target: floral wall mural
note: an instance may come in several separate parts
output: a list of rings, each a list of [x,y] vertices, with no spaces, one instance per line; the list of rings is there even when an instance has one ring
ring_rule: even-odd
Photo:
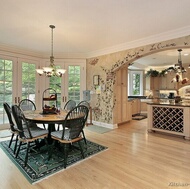
[[[111,124],[113,123],[113,111],[114,107],[117,102],[117,100],[114,95],[114,86],[116,79],[116,74],[115,74],[118,69],[122,69],[123,66],[130,65],[136,60],[144,56],[164,50],[168,50],[174,48],[190,48],[190,36],[184,37],[166,41],[148,45],[141,47],[136,48],[109,54],[93,58],[87,59],[87,90],[91,90],[91,99],[90,103],[93,110],[93,114],[92,116],[93,120],[100,122]],[[93,86],[93,75],[99,75],[99,86]],[[97,94],[97,88],[99,92]]]

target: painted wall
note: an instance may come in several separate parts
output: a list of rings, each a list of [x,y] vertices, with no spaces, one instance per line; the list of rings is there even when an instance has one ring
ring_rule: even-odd
[[[179,38],[170,40],[144,46],[114,53],[101,56],[87,59],[87,90],[91,90],[91,107],[93,108],[92,119],[97,122],[105,124],[113,124],[113,117],[114,112],[113,110],[117,101],[114,94],[115,74],[116,70],[121,69],[125,66],[127,66],[135,60],[147,55],[161,51],[165,50],[183,48],[190,48],[190,36],[186,36]],[[98,87],[93,85],[93,75],[100,75],[100,81],[99,85],[101,89],[100,91]]]

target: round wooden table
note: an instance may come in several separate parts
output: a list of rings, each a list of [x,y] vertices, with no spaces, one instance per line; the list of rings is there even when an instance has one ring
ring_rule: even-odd
[[[33,122],[37,124],[48,124],[48,132],[49,130],[48,139],[48,143],[52,143],[51,134],[51,132],[55,131],[55,124],[63,124],[65,120],[65,118],[68,112],[65,110],[61,110],[60,113],[56,114],[43,114],[42,111],[36,110],[32,110],[34,111],[24,111],[24,113],[26,120]]]
[[[36,110],[32,111],[24,111],[25,118],[30,121],[37,123],[49,124],[53,123],[51,124],[58,124],[63,123],[68,112],[64,110],[61,110],[59,114],[43,114],[42,111]]]

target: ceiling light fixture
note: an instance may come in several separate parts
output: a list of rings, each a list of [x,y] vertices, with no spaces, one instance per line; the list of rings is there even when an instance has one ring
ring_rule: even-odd
[[[185,71],[187,70],[183,67],[181,57],[181,53],[182,49],[178,49],[179,54],[178,59],[178,63],[174,65],[173,69],[176,73],[175,77],[173,78],[171,82],[176,82],[177,84],[177,94],[179,97],[179,87],[180,89],[179,83],[183,84],[182,85],[187,83],[189,79],[187,78],[183,78],[183,73],[187,72]]]
[[[64,69],[57,69],[54,63],[53,48],[53,29],[55,29],[55,26],[53,25],[48,26],[50,27],[52,32],[51,35],[52,33],[51,38],[51,51],[50,62],[50,66],[48,67],[44,67],[41,69],[36,69],[37,73],[41,76],[44,74],[45,76],[50,77],[55,76],[60,77],[64,76],[62,75],[67,71]]]
[[[178,49],[179,54],[178,59],[178,63],[174,65],[174,69],[177,71],[175,72],[182,73],[186,72],[186,69],[182,66],[181,53],[182,49]]]

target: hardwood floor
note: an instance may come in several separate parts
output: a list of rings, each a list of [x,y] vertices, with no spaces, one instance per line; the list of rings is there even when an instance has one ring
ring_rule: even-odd
[[[100,153],[75,165],[70,167],[65,170],[58,173],[33,185],[29,183],[18,169],[8,158],[0,148],[0,160],[1,164],[0,171],[0,188],[5,189],[151,189],[180,188],[190,188],[190,142],[179,137],[169,135],[165,135],[157,133],[147,133],[147,119],[139,121],[132,121],[124,125],[120,125],[119,128],[104,134],[99,134],[85,130],[86,136],[89,140],[99,143],[108,147],[108,150]]]

